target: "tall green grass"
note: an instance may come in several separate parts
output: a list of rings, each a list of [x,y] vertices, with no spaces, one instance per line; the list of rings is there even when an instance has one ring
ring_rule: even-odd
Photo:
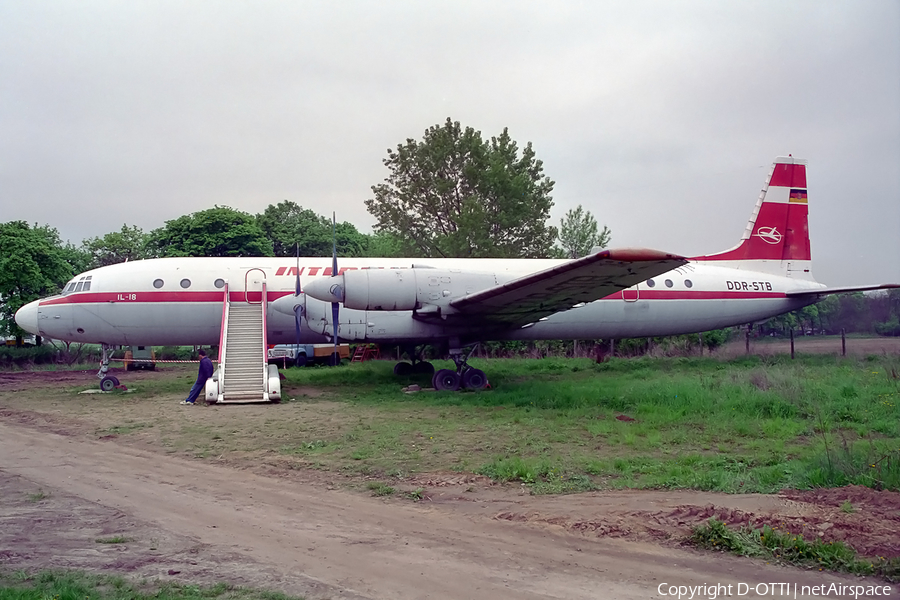
[[[400,387],[414,382],[427,385],[427,378],[396,379],[391,370],[394,363],[374,362],[331,369],[291,369],[284,387],[311,386],[331,391],[331,397],[350,406],[377,407],[375,420],[360,423],[339,440],[323,440],[375,471],[409,472],[435,468],[476,471],[499,480],[513,480],[551,491],[597,487],[682,487],[733,492],[769,492],[788,487],[803,488],[857,483],[881,489],[900,489],[900,382],[898,357],[871,357],[864,360],[802,355],[797,360],[775,357],[746,357],[726,362],[709,358],[661,358],[615,359],[599,364],[587,359],[492,359],[471,362],[487,372],[492,389],[482,391],[401,393]],[[408,440],[422,440],[413,452]]]
[[[141,584],[116,576],[91,574],[79,571],[53,571],[49,570],[32,573],[25,571],[10,571],[0,570],[0,599],[5,600],[221,600],[291,600],[292,597],[276,592],[248,589],[221,583],[211,586],[192,585],[174,582],[157,582],[150,584]]]

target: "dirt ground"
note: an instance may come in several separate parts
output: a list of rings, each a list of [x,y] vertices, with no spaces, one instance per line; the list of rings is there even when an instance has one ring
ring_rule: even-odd
[[[868,556],[900,557],[900,494],[858,487],[765,495],[729,495],[688,491],[616,491],[557,496],[530,496],[521,485],[495,485],[483,477],[451,473],[421,474],[403,483],[423,490],[421,502],[399,497],[383,499],[349,488],[342,476],[322,471],[285,468],[269,461],[256,467],[174,457],[136,436],[105,435],[86,415],[71,414],[64,408],[33,410],[0,404],[0,569],[66,567],[202,583],[221,581],[319,598],[662,598],[658,585],[751,584],[750,599],[757,583],[880,585],[884,582],[805,570],[692,549],[682,543],[692,526],[716,515],[730,524],[771,525],[810,537],[846,541]],[[0,391],[32,390],[49,384],[80,386],[91,373],[0,373]],[[248,420],[269,418],[263,407],[193,408],[204,420],[215,419],[221,410],[241,410]],[[308,405],[320,411],[339,411],[329,402]],[[131,383],[156,374],[129,373]],[[123,543],[102,543],[118,535]],[[840,510],[848,500],[855,512]],[[889,597],[900,597],[896,584]]]

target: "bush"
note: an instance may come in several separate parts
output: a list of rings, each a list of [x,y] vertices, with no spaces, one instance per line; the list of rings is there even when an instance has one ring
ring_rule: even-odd
[[[51,346],[43,345],[42,346],[28,347],[0,346],[0,367],[26,367],[38,364],[52,364],[56,362],[57,356],[57,350]]]

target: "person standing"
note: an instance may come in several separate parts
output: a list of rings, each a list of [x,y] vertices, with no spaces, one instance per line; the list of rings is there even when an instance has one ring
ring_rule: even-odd
[[[206,351],[201,348],[197,351],[200,358],[198,377],[189,394],[186,400],[184,400],[179,404],[186,405],[194,405],[197,398],[204,390],[206,382],[213,374],[214,370],[212,362],[207,356]]]

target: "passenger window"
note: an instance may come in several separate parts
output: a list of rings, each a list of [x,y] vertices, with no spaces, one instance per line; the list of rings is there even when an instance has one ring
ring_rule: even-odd
[[[652,288],[656,285],[654,280],[652,279],[648,279],[646,283],[648,287]]]
[[[192,282],[188,279],[182,279],[180,283],[180,286],[185,289],[190,287],[191,283]]]
[[[158,289],[163,287],[164,283],[165,282],[161,279],[157,279],[153,282],[153,286]]]
[[[686,279],[684,282],[684,283],[687,288],[691,288],[692,286],[692,282],[690,279]]]
[[[220,288],[220,289],[224,287],[225,283],[223,279],[220,278],[215,280],[214,284],[216,288]]]
[[[672,280],[668,279],[666,279],[665,282],[666,287],[670,287],[669,288],[673,287],[673,283]]]

